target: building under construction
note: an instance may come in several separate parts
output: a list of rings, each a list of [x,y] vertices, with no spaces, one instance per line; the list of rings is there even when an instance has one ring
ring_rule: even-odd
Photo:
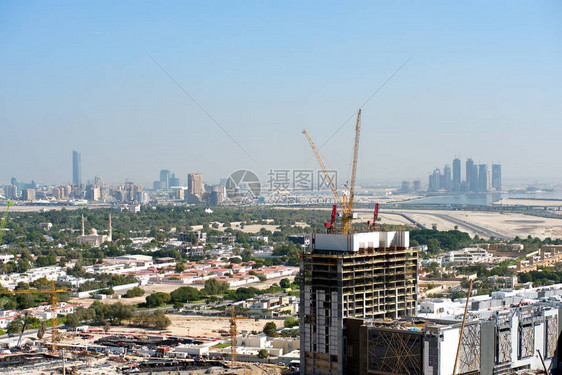
[[[413,317],[396,320],[375,320],[347,319],[346,324],[346,332],[349,337],[346,362],[346,374],[388,374],[433,375],[467,374],[494,375],[510,374],[523,370],[540,370],[558,367],[557,350],[561,315],[559,306],[534,304],[472,314],[464,329],[462,336],[457,366],[454,371],[461,327],[461,320],[433,319]]]
[[[310,248],[301,258],[301,270],[304,278],[301,288],[301,306],[300,311],[301,325],[301,374],[347,374],[345,359],[348,354],[348,338],[346,334],[345,321],[349,318],[389,318],[396,319],[407,316],[414,316],[416,311],[417,291],[417,267],[418,257],[417,250],[409,248],[409,232],[376,232],[349,234],[312,234]]]

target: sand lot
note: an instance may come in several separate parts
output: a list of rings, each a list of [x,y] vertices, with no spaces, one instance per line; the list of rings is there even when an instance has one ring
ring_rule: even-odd
[[[230,328],[230,319],[227,317],[206,317],[187,315],[168,314],[168,316],[173,323],[166,329],[175,335],[188,336],[200,336],[221,337],[220,331],[225,331],[229,332]],[[262,332],[264,325],[268,322],[274,322],[280,329],[283,325],[283,320],[253,319],[237,319],[237,329],[239,333],[248,333],[252,331]]]
[[[457,225],[461,231],[466,231],[472,236],[477,233],[469,227],[464,227],[459,221],[477,225],[511,238],[518,236],[523,238],[529,235],[543,239],[547,237],[556,238],[562,238],[562,219],[546,218],[510,213],[469,211],[423,210],[392,210],[398,212],[403,213],[422,224],[430,228],[435,224],[439,230],[451,230]],[[450,218],[457,220],[453,222]]]
[[[146,295],[156,292],[162,292],[169,293],[182,286],[190,286],[201,290],[205,286],[202,284],[190,284],[186,285],[172,284],[150,284],[141,287],[145,290],[145,295],[139,297],[118,299],[114,298],[109,298],[100,301],[106,303],[111,303],[120,302],[124,304],[131,305],[145,302]],[[263,282],[247,284],[242,287],[254,287],[258,289],[265,289],[274,284],[278,284],[284,278],[273,278],[275,279],[270,279]],[[68,302],[81,304],[86,307],[90,305],[96,300],[92,298],[73,298]],[[294,270],[295,273],[298,272],[298,267],[287,267]],[[126,290],[116,292],[116,294],[124,294]],[[295,276],[288,276],[287,278],[292,281]],[[237,289],[240,287],[234,287],[230,289]]]

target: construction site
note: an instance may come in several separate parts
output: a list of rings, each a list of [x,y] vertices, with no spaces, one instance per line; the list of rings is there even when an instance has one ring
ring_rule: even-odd
[[[357,218],[354,208],[356,174],[361,124],[361,109],[357,115],[350,184],[347,191],[339,192],[326,168],[318,149],[307,132],[303,130],[340,208],[341,227],[336,229],[337,204],[333,207],[331,220],[325,224],[326,232],[312,234],[309,250],[301,256],[301,270],[303,277],[300,300],[301,336],[301,374],[348,374],[345,364],[348,342],[351,338],[345,328],[344,322],[350,318],[397,318],[415,315],[417,304],[417,267],[418,257],[417,250],[409,248],[409,232],[385,232],[377,230],[378,206],[376,204],[373,219],[367,227],[353,226],[353,220]]]
[[[350,338],[347,359],[348,373],[367,374],[431,374],[435,375],[464,374],[511,374],[519,371],[538,370],[545,370],[556,365],[560,312],[559,307],[545,306],[518,306],[498,311],[487,311],[472,315],[465,325],[457,319],[432,319],[413,317],[398,319],[380,319],[370,320],[351,319],[346,322],[346,331]]]
[[[220,337],[194,337],[173,335],[171,331],[143,330],[120,327],[112,327],[110,332],[93,326],[86,331],[75,331],[59,330],[56,342],[53,346],[51,337],[46,337],[41,341],[31,336],[14,338],[18,342],[17,346],[4,351],[0,357],[0,372],[9,372],[15,374],[81,374],[85,375],[102,374],[152,374],[161,373],[166,374],[171,371],[175,374],[219,373],[224,374],[280,374],[289,372],[289,366],[259,359],[255,357],[240,355],[234,358],[231,353],[236,353],[236,339],[231,346],[223,344],[233,342],[230,333],[225,333]]]

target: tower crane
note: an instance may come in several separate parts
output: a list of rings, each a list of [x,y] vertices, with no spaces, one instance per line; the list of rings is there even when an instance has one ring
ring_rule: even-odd
[[[309,143],[323,172],[328,183],[341,209],[342,230],[343,234],[351,234],[353,231],[352,221],[355,217],[353,212],[356,178],[356,174],[358,155],[360,137],[361,119],[361,109],[359,109],[355,129],[355,138],[351,174],[351,181],[349,187],[349,191],[340,195],[326,167],[318,150],[310,136],[306,130],[303,130],[303,134],[306,136]]]
[[[378,219],[379,213],[379,203],[376,203],[375,206],[373,218],[373,221],[368,221],[368,225],[370,230],[376,231],[378,228],[378,224],[376,223]]]
[[[337,210],[337,205],[334,204],[332,209],[331,218],[330,222],[326,222],[324,225],[327,229],[327,233],[334,233],[335,227],[334,229],[334,224],[336,220]]]
[[[236,353],[237,337],[237,320],[246,319],[253,319],[248,317],[236,316],[235,310],[235,306],[231,306],[230,330],[231,342],[231,365],[233,368],[236,364],[236,357],[237,351]]]
[[[50,295],[50,299],[51,309],[53,313],[52,322],[52,336],[51,340],[52,344],[52,352],[55,356],[58,354],[56,346],[57,334],[58,334],[57,325],[57,314],[58,294],[71,292],[71,290],[63,289],[56,289],[54,280],[51,283],[51,289],[44,289],[46,290],[38,289],[17,290],[9,291],[4,291],[0,292],[0,294],[4,294],[8,293],[13,294],[40,294],[44,293]]]

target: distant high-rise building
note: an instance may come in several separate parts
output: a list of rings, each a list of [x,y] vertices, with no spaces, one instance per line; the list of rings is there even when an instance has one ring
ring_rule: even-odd
[[[204,189],[202,177],[202,173],[189,173],[188,176],[188,192],[193,195],[200,196],[202,196]]]
[[[441,174],[439,169],[435,169],[432,175],[429,176],[429,182],[428,191],[431,192],[435,192],[439,190],[441,186],[441,181],[440,183],[441,178]]]
[[[469,190],[474,192],[477,191],[478,191],[479,185],[479,181],[478,166],[474,164],[472,167],[471,177],[470,184],[470,188]]]
[[[473,168],[474,164],[473,160],[469,158],[466,162],[465,166],[466,182],[466,189],[469,191],[473,191],[473,184],[472,180],[473,174]]]
[[[161,170],[160,173],[160,188],[163,189],[168,189],[169,187],[170,171],[168,170]]]
[[[176,187],[180,186],[180,179],[176,177],[174,173],[172,173],[169,179],[169,186],[167,187]]]
[[[479,170],[478,175],[479,179],[478,190],[484,192],[488,191],[488,172],[487,165],[485,164],[480,164],[479,166]]]
[[[80,186],[82,182],[81,177],[82,179],[81,160],[81,154],[78,152],[74,150],[73,153],[73,170],[72,168],[73,174],[73,185],[76,186]]]
[[[410,192],[410,182],[408,181],[402,181],[401,187],[400,191],[404,193],[406,193]]]
[[[5,186],[5,195],[7,199],[16,199],[18,195],[18,189],[16,185],[11,184]]]
[[[451,175],[451,169],[450,165],[445,165],[443,172],[443,175],[441,176],[440,183],[441,188],[446,190],[447,191],[451,191],[451,186],[452,182]]]
[[[22,199],[28,201],[34,201],[35,199],[36,191],[33,189],[24,189],[22,192]]]
[[[417,192],[421,191],[421,181],[418,179],[417,179],[413,181],[413,189],[416,193]]]
[[[492,164],[492,188],[493,188],[497,191],[501,191],[502,189],[501,174],[501,165],[499,164]]]
[[[101,198],[101,190],[99,186],[92,185],[88,185],[86,188],[86,199],[93,201],[99,201]]]
[[[455,191],[459,191],[461,186],[461,160],[457,158],[456,157],[453,161],[452,180],[452,190]]]

